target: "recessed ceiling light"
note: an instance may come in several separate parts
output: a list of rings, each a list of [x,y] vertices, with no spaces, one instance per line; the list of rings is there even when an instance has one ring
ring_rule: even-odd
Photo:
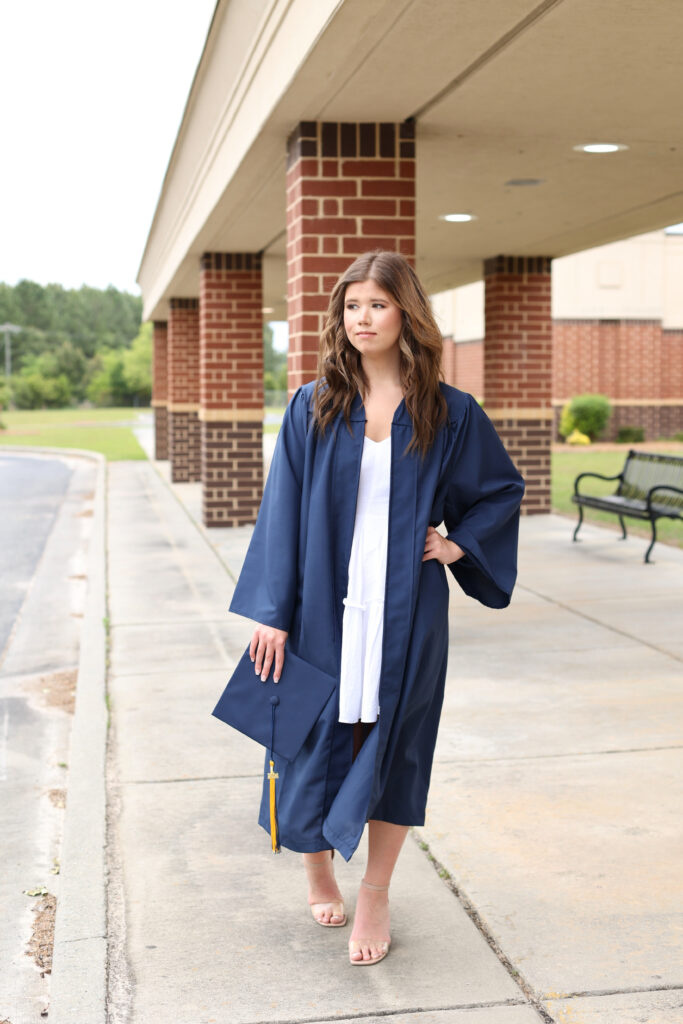
[[[263,307],[261,312],[263,313],[261,314],[269,314],[274,312],[274,307]]]
[[[505,186],[536,186],[544,182],[544,179],[532,178],[513,178],[505,182]]]
[[[442,215],[440,219],[442,219],[448,222],[453,222],[462,223],[471,221],[478,218],[474,215],[463,213],[452,213],[450,214]]]
[[[573,149],[577,151],[589,153],[610,153],[623,150],[627,150],[629,148],[627,145],[614,143],[596,143],[592,144],[582,144],[574,146]]]

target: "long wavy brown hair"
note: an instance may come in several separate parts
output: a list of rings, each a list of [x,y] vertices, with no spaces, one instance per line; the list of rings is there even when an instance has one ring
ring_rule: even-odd
[[[370,387],[359,353],[349,340],[344,327],[344,305],[347,285],[372,279],[387,293],[401,310],[403,325],[399,339],[400,361],[400,378],[406,406],[413,422],[413,434],[406,451],[418,449],[423,457],[432,445],[439,427],[447,419],[447,404],[438,384],[441,377],[442,335],[431,310],[429,300],[413,268],[403,256],[393,251],[376,250],[359,256],[341,276],[333,288],[320,342],[317,377],[314,395],[314,421],[323,435],[341,409],[350,431],[350,409],[357,392],[364,401]]]

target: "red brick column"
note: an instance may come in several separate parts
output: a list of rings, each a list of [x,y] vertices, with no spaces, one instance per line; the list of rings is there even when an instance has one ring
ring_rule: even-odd
[[[263,481],[263,337],[261,256],[253,253],[205,253],[201,260],[200,287],[200,417],[201,425],[203,519],[205,526],[238,526],[255,522],[262,495]]]
[[[168,442],[171,465],[171,478],[173,482],[198,481],[200,477],[199,381],[199,306],[198,299],[171,298],[168,325]]]
[[[415,149],[413,124],[300,122],[288,140],[287,201],[287,252],[289,344],[288,381],[290,394],[301,384],[315,378],[319,340],[330,291],[338,277],[360,253],[377,248],[400,251],[414,262],[415,250]]]
[[[485,291],[484,394],[486,410],[527,484],[522,511],[529,514],[550,512],[550,462],[553,425],[552,386],[551,257],[498,256],[484,261]]]
[[[155,440],[155,459],[160,460],[168,460],[168,378],[167,355],[167,321],[154,321],[153,326],[153,368],[152,405],[154,412]]]

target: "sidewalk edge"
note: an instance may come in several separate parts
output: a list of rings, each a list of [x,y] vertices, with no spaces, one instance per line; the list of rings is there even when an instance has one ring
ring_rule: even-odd
[[[82,625],[75,710],[71,738],[67,798],[60,861],[60,884],[57,904],[49,1014],[52,1024],[106,1024],[106,966],[107,962],[105,845],[106,835],[105,767],[108,715],[106,702],[107,642],[106,615],[106,460],[95,452],[77,452],[98,462],[93,508],[93,525],[88,554],[88,585],[85,616]],[[74,450],[62,449],[63,456],[75,455]]]

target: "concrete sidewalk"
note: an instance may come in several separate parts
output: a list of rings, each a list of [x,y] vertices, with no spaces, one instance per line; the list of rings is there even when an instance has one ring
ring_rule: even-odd
[[[683,895],[681,881],[681,733],[683,682],[683,551],[657,545],[654,566],[643,565],[644,540],[617,542],[615,533],[586,525],[582,544],[570,544],[571,524],[558,516],[523,520],[520,580],[510,609],[488,611],[452,589],[449,677],[426,826],[408,840],[392,885],[392,951],[385,964],[354,972],[345,955],[350,929],[322,930],[309,918],[299,857],[286,851],[274,858],[256,818],[261,783],[262,751],[211,717],[211,710],[251,633],[251,623],[226,612],[251,529],[204,531],[199,524],[199,486],[168,484],[165,464],[112,463],[109,470],[108,573],[111,658],[109,685],[112,721],[110,751],[109,1020],[115,1024],[242,1024],[363,1020],[368,1024],[532,1024],[539,1021],[578,1024],[672,1024],[683,1021]],[[363,870],[362,849],[349,864],[339,863],[338,878],[349,908]]]

